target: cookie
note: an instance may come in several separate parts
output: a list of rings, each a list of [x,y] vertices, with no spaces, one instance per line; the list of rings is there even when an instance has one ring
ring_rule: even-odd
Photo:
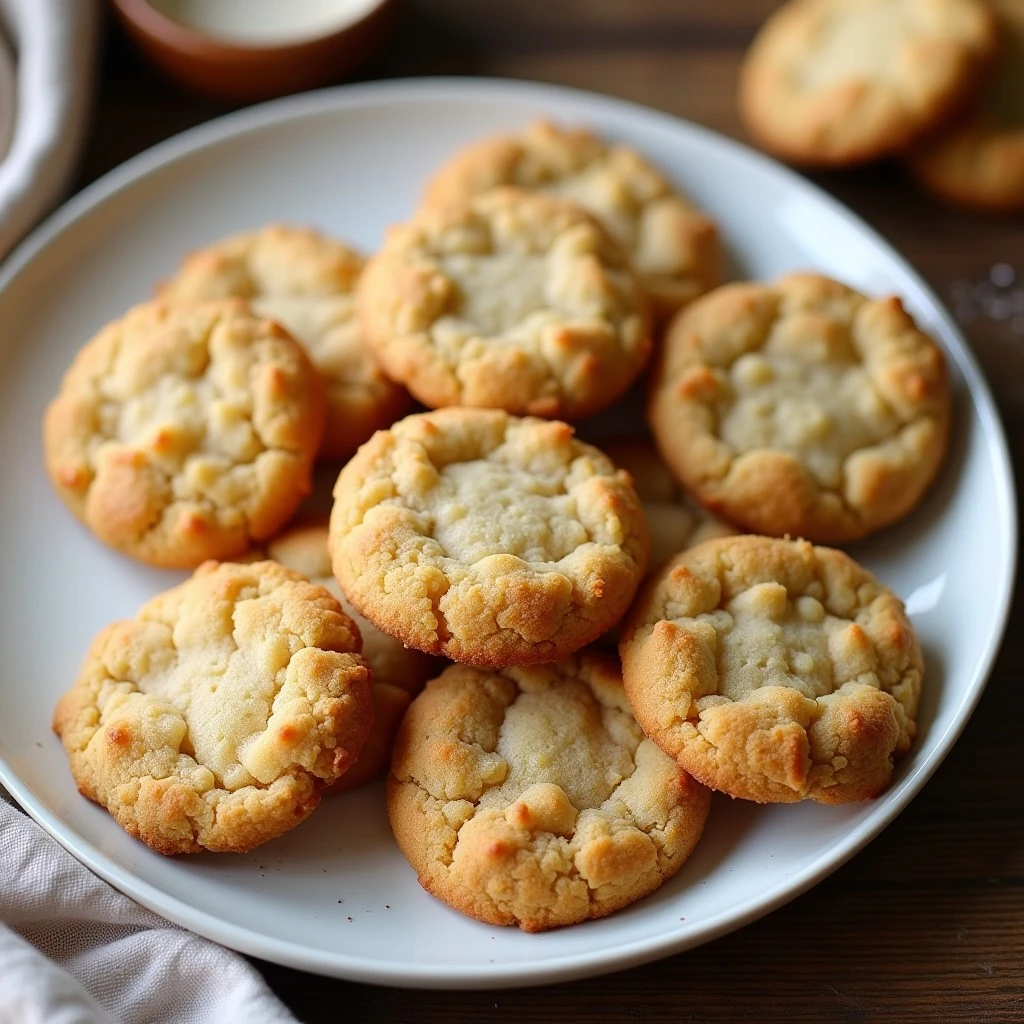
[[[154,302],[138,306],[100,331],[76,356],[44,418],[44,461],[55,488],[72,511],[105,543],[142,561],[161,567],[192,568],[209,558],[230,559],[278,531],[309,491],[312,465],[323,431],[324,403],[322,382],[299,344],[278,324],[256,316],[239,300],[185,306]]]
[[[950,130],[926,141],[910,157],[910,168],[915,177],[925,188],[946,201],[983,210],[1015,212],[1024,210],[1024,82],[1021,77],[1024,66],[1024,3],[1019,0],[990,0],[1000,22],[1001,52],[993,77],[988,81],[971,116]]]
[[[422,210],[413,221],[390,231],[381,250],[366,266],[356,296],[365,335],[386,373],[406,385],[422,403],[433,408],[452,405],[498,408],[515,413],[579,419],[609,404],[625,392],[644,367],[650,347],[645,301],[624,253],[589,215],[566,201],[515,189],[501,189],[470,198],[465,205]]]
[[[628,254],[642,284],[660,314],[667,315],[721,282],[723,258],[716,225],[709,217],[694,208],[662,174],[634,149],[607,141],[585,129],[571,129],[540,119],[521,132],[492,137],[471,145],[455,154],[435,173],[424,192],[426,205],[452,205],[497,187],[512,186],[541,191],[573,201],[598,218]]]
[[[844,553],[804,542],[747,536],[710,540],[672,559],[646,586],[624,624],[620,645],[626,693],[643,731],[700,782],[732,796],[760,802],[790,802],[808,798],[832,805],[874,797],[890,784],[894,759],[906,752],[915,734],[915,719],[924,668],[921,652],[901,601]]]
[[[330,790],[348,790],[376,778],[385,772],[390,761],[395,733],[411,699],[419,693],[427,680],[437,675],[443,665],[436,659],[404,646],[401,642],[381,632],[355,610],[345,598],[332,572],[328,547],[328,527],[325,519],[299,523],[267,544],[267,555],[287,567],[299,572],[327,590],[339,601],[343,610],[355,623],[362,637],[362,654],[373,673],[374,723],[358,760]]]
[[[835,543],[855,540],[903,517],[917,504],[940,466],[946,448],[950,410],[950,392],[943,355],[935,343],[917,328],[896,297],[872,300],[828,278],[796,273],[771,284],[726,285],[691,305],[671,325],[649,386],[648,416],[662,456],[679,479],[710,510],[749,532]]]
[[[355,311],[354,290],[365,260],[354,250],[310,229],[274,224],[253,232],[235,235],[190,254],[171,280],[158,287],[158,297],[168,302],[189,302],[236,297],[244,299],[259,316],[277,321],[302,343],[325,383],[326,423],[319,454],[323,460],[349,457],[363,441],[409,411],[411,403],[408,393],[383,375],[364,344]]]
[[[370,729],[372,717],[371,673],[359,653],[359,633],[330,593],[271,561],[240,565],[207,562],[188,581],[148,601],[133,620],[114,623],[100,633],[92,645],[74,687],[58,702],[53,724],[67,751],[73,775],[83,795],[105,807],[127,832],[164,854],[247,851],[295,827],[317,807],[323,788],[338,779],[356,759]]]
[[[449,668],[414,701],[399,731],[388,787],[388,816],[399,845],[427,891],[462,912],[492,925],[514,925],[533,932],[605,916],[651,893],[681,868],[699,839],[710,807],[710,795],[644,736],[629,710],[615,659],[589,652],[558,663],[492,673],[461,665]]]
[[[330,525],[330,545],[334,572],[352,605],[379,629],[413,648],[486,668],[557,660],[588,644],[621,618],[631,601],[646,566],[648,543],[640,502],[628,478],[598,450],[573,438],[573,429],[563,422],[516,418],[500,411],[452,408],[409,417],[371,439],[343,469],[337,481]]]
[[[793,163],[836,167],[872,160],[900,151],[948,119],[972,99],[995,55],[998,41],[994,18],[980,0],[809,0],[790,0],[767,20],[748,53],[740,73],[739,108],[748,131],[758,144]]]
[[[602,449],[615,465],[629,472],[641,502],[650,538],[649,571],[653,571],[670,557],[707,539],[735,534],[735,530],[709,513],[682,488],[650,442],[642,440],[622,440],[603,444]]]

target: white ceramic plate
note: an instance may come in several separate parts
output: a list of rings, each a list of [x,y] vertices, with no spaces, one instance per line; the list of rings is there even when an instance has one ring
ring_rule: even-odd
[[[828,874],[885,827],[919,790],[950,748],[978,699],[995,654],[1009,607],[1015,560],[1015,501],[1006,447],[989,392],[954,325],[912,269],[848,211],[790,172],[710,132],[626,103],[544,86],[502,82],[426,80],[365,85],[299,97],[229,116],[162,144],[99,181],[60,211],[16,253],[0,279],[0,523],[0,650],[0,779],[43,827],[97,873],[162,915],[226,945],[280,963],[362,981],[414,986],[501,986],[552,981],[626,967],[704,942],[775,908]],[[39,427],[43,409],[76,349],[101,325],[147,294],[186,251],[224,234],[275,219],[312,223],[372,250],[385,227],[412,212],[425,175],[457,145],[496,129],[519,126],[539,114],[592,125],[645,151],[720,221],[737,265],[748,277],[767,277],[792,268],[817,268],[872,293],[896,291],[947,349],[958,398],[953,450],[937,487],[909,521],[857,549],[860,558],[907,600],[928,659],[918,738],[887,793],[871,803],[831,808],[812,804],[764,808],[717,797],[704,838],[684,871],[650,898],[605,920],[539,935],[486,927],[449,910],[426,895],[389,837],[380,785],[328,801],[296,831],[245,856],[160,857],[126,835],[105,812],[78,796],[49,720],[53,703],[73,679],[93,633],[114,618],[127,617],[174,578],[117,556],[79,528],[52,492],[41,467]]]

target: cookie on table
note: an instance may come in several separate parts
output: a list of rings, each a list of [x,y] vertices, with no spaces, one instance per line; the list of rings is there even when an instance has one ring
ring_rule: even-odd
[[[252,232],[231,236],[188,255],[173,278],[158,288],[158,297],[168,302],[188,302],[236,297],[244,299],[259,316],[277,321],[302,343],[324,381],[326,396],[326,423],[319,454],[324,460],[347,457],[366,439],[409,411],[411,404],[407,391],[384,376],[364,344],[355,311],[354,290],[365,260],[350,247],[310,229],[274,224]]]
[[[597,217],[628,254],[645,290],[661,313],[668,314],[721,282],[723,260],[716,224],[696,208],[643,156],[626,145],[614,144],[585,129],[563,127],[541,119],[520,132],[501,135],[479,141],[454,154],[433,176],[424,193],[426,205],[450,205],[497,187],[510,186],[542,191],[573,201]]]
[[[833,805],[878,796],[890,783],[894,759],[906,752],[915,734],[915,719],[924,668],[921,652],[901,601],[845,553],[802,542],[747,536],[710,540],[672,559],[647,585],[624,624],[620,646],[626,692],[636,716],[647,735],[700,782],[732,796],[760,802],[791,802],[806,798]]]
[[[309,491],[312,467],[324,426],[323,384],[301,346],[278,324],[255,315],[239,299],[186,306],[156,302],[139,305],[101,330],[77,355],[44,417],[45,464],[55,488],[69,507],[104,543],[156,567],[192,568],[209,558],[230,559],[277,532]]]
[[[602,444],[602,450],[616,465],[629,473],[641,502],[650,538],[649,571],[653,571],[670,557],[707,539],[735,534],[734,529],[711,514],[686,493],[659,455],[653,444],[645,440],[620,440]]]
[[[459,405],[502,409],[514,413],[574,419],[593,413],[621,396],[643,369],[651,348],[645,300],[624,253],[592,217],[571,203],[537,193],[504,188],[470,198],[462,205],[424,209],[409,223],[392,229],[360,279],[357,295],[361,323],[367,339],[384,370],[428,407]]]
[[[563,422],[516,418],[500,411],[453,408],[408,417],[366,443],[339,474],[329,529],[333,569],[352,606],[381,630],[415,649],[487,668],[558,660],[591,642],[621,618],[631,601],[646,566],[648,541],[640,503],[628,477],[596,449],[575,439],[571,428]]]
[[[935,195],[950,202],[984,210],[1014,212],[1024,210],[1024,17],[1024,2],[1020,0],[990,0],[999,20],[1001,32],[1001,51],[994,74],[983,90],[974,113],[948,131],[926,141],[910,156],[910,167],[917,180]]]
[[[933,340],[917,328],[897,297],[873,300],[831,279],[811,274],[791,274],[771,284],[749,283],[724,286],[685,309],[669,328],[650,385],[647,415],[663,458],[685,486],[710,510],[749,532],[840,544],[860,538],[905,516],[918,502],[938,470],[946,449],[950,410],[950,390],[943,354]]]
[[[395,733],[410,702],[422,689],[427,680],[437,675],[443,665],[437,659],[405,646],[399,641],[381,632],[355,610],[344,596],[332,572],[328,544],[328,526],[326,518],[297,524],[275,538],[267,546],[267,555],[288,568],[299,572],[327,590],[338,600],[343,610],[355,623],[362,637],[362,654],[373,674],[374,725],[356,762],[329,791],[349,790],[385,773],[390,760]]]
[[[845,166],[899,152],[947,120],[973,98],[996,54],[998,37],[993,15],[980,0],[789,0],[767,20],[748,53],[741,72],[739,98],[741,115],[749,132],[761,146],[794,163],[823,166]]]
[[[388,787],[388,817],[399,845],[427,891],[462,912],[492,925],[514,925],[533,932],[605,916],[649,894],[679,870],[700,838],[710,805],[710,794],[645,737],[631,714],[615,659],[589,652],[554,664],[490,672],[459,665],[450,667],[414,701],[399,731]]]
[[[114,623],[101,632],[92,645],[74,687],[58,702],[53,723],[69,756],[72,773],[82,794],[105,807],[125,830],[161,853],[244,852],[295,827],[317,807],[323,789],[338,779],[358,757],[372,722],[371,672],[361,657],[359,633],[329,592],[271,561],[248,564],[206,563],[184,583],[148,601],[133,620]]]

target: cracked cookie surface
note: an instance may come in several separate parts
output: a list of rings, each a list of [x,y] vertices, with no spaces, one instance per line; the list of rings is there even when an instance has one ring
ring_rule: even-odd
[[[365,444],[339,475],[329,529],[333,569],[352,605],[381,630],[420,650],[487,667],[558,660],[592,641],[619,619],[630,603],[646,565],[648,542],[641,506],[629,478],[596,449],[575,439],[571,427],[562,422],[518,418],[499,411],[452,408],[406,418]]]
[[[257,315],[277,321],[303,345],[324,382],[326,398],[326,423],[319,451],[321,459],[346,458],[377,429],[381,429],[409,411],[411,403],[407,391],[384,376],[364,343],[355,310],[354,290],[365,260],[350,247],[310,229],[274,224],[252,232],[235,235],[188,255],[174,277],[156,290],[159,298],[168,302],[192,302],[236,297],[245,300]]]
[[[210,562],[200,567],[188,581],[150,600],[133,620],[114,623],[96,636],[73,688],[59,700],[53,719],[81,793],[105,807],[125,830],[161,853],[244,852],[296,826],[317,807],[323,788],[338,779],[356,759],[370,729],[372,717],[371,672],[359,654],[360,634],[329,592],[274,562],[238,564]]]
[[[895,759],[906,752],[916,732],[915,719],[924,669],[921,652],[901,601],[844,553],[803,543],[762,537],[735,537],[708,541],[670,561],[644,589],[623,626],[620,645],[626,693],[643,730],[694,777],[714,789],[757,802],[789,802],[809,798],[825,803],[843,803],[876,796],[889,785]]]
[[[575,202],[597,218],[628,254],[644,288],[662,315],[667,315],[719,283],[722,270],[722,257],[717,229],[712,219],[694,208],[653,165],[631,147],[609,143],[588,130],[567,128],[541,119],[520,132],[481,140],[456,153],[435,173],[424,192],[426,205],[449,205],[504,185],[545,192]]]
[[[648,417],[662,456],[686,487],[709,509],[750,532],[836,543],[852,541],[903,517],[917,504],[937,472],[946,449],[950,410],[950,392],[943,353],[915,324],[896,297],[873,300],[828,278],[796,273],[771,284],[726,285],[693,304],[670,326],[649,386]]]
[[[395,734],[410,702],[422,689],[427,680],[437,675],[444,663],[435,658],[405,646],[398,640],[380,631],[349,603],[333,575],[328,547],[328,521],[324,518],[294,525],[267,544],[267,555],[288,568],[299,572],[327,590],[338,600],[343,610],[355,623],[362,638],[362,656],[373,672],[374,723],[357,761],[327,792],[348,790],[378,777],[386,772],[391,756]]]
[[[1024,4],[1019,0],[989,0],[1000,26],[1000,52],[995,72],[986,83],[973,114],[947,131],[927,140],[910,155],[910,167],[919,182],[940,197],[948,201],[991,211],[1024,211]]]
[[[361,325],[383,369],[428,407],[458,405],[504,409],[513,413],[577,419],[603,408],[624,393],[641,371],[651,350],[645,301],[623,251],[587,213],[564,200],[514,189],[497,189],[456,206],[424,209],[411,222],[392,229],[360,279],[357,295]]]
[[[793,162],[812,165],[839,166],[875,159],[899,151],[934,129],[972,98],[995,54],[999,37],[988,6],[976,0],[792,0],[770,16],[750,49],[741,72],[739,100],[742,119],[758,143]]]
[[[642,505],[650,539],[649,573],[654,571],[668,558],[707,539],[735,534],[734,529],[711,514],[684,490],[659,455],[654,445],[646,440],[620,440],[602,444],[601,449],[616,465],[630,474]]]
[[[460,665],[450,667],[414,701],[399,731],[388,787],[388,813],[396,839],[426,889],[444,902],[481,921],[537,931],[605,916],[649,894],[680,869],[699,839],[710,807],[710,794],[645,737],[631,714],[615,660],[591,651],[557,663],[489,672]]]
[[[324,401],[321,380],[298,343],[275,323],[257,317],[238,300],[182,307],[158,302],[138,306],[103,329],[77,354],[44,418],[45,464],[55,488],[72,511],[104,542],[143,561],[162,567],[193,568],[208,558],[234,558],[279,529],[309,491],[312,465],[323,427]]]

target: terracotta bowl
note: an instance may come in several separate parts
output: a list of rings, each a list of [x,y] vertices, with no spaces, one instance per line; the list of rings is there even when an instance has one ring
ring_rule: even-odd
[[[344,23],[340,5],[338,26],[324,34],[292,40],[249,43],[214,37],[173,19],[145,0],[111,0],[112,6],[130,36],[160,71],[189,89],[220,100],[251,102],[325,85],[354,75],[378,50],[386,36],[394,16],[395,0],[379,0],[365,12]]]

